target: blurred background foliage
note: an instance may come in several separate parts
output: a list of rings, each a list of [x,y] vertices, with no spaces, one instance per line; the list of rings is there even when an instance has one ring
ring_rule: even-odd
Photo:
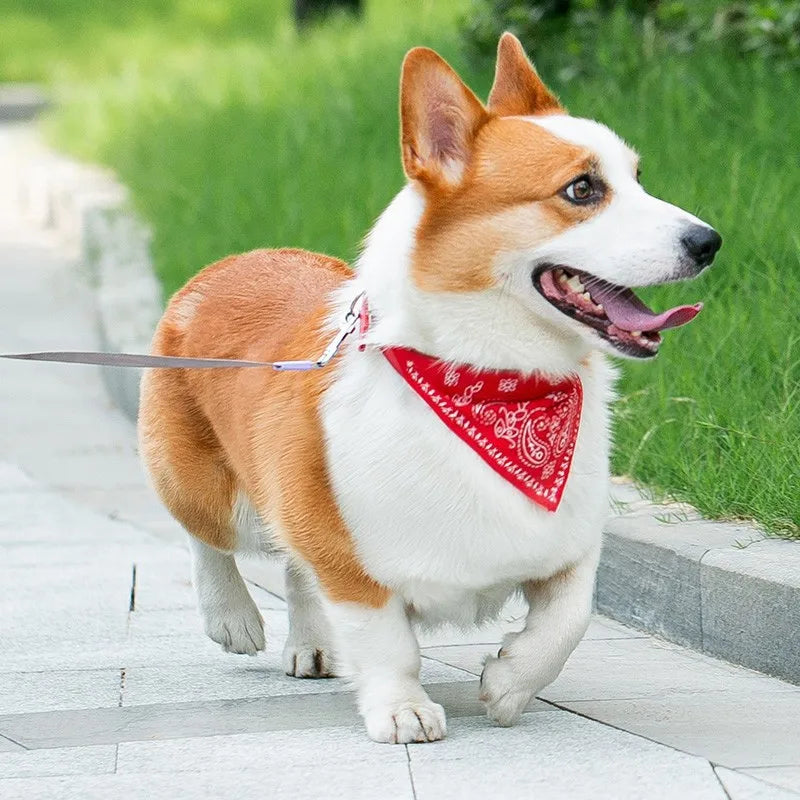
[[[361,15],[334,12],[298,27],[290,0],[0,0],[0,79],[45,81],[57,102],[44,127],[54,145],[115,169],[153,231],[153,256],[167,295],[203,265],[232,252],[263,246],[301,246],[353,260],[363,235],[403,182],[398,149],[397,92],[400,61],[408,48],[422,43],[440,51],[483,97],[491,85],[497,35],[507,27],[519,33],[541,73],[573,113],[601,120],[620,132],[641,154],[646,189],[701,216],[719,229],[726,241],[715,266],[694,283],[642,292],[656,306],[704,299],[707,308],[692,325],[669,334],[656,363],[625,363],[616,415],[614,468],[691,502],[712,516],[757,518],[775,533],[800,537],[800,232],[800,71],[797,56],[797,1],[745,3],[661,0],[526,2],[500,0],[364,0]]]
[[[800,64],[800,0],[768,0],[764,2],[705,2],[701,0],[546,0],[539,2],[524,0],[474,0],[463,21],[464,36],[476,55],[487,56],[494,53],[498,37],[504,30],[511,30],[531,48],[547,41],[556,33],[564,37],[567,52],[572,62],[567,68],[570,73],[593,67],[592,49],[594,39],[604,20],[612,13],[622,13],[637,24],[638,34],[652,41],[659,35],[662,43],[680,51],[688,51],[709,43],[722,43],[736,53],[770,59],[781,68]]]

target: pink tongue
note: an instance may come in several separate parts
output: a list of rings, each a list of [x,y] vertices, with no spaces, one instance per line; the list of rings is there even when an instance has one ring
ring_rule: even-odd
[[[658,331],[683,325],[691,321],[699,313],[704,304],[700,303],[676,307],[658,314],[649,309],[630,289],[622,289],[606,284],[587,287],[595,303],[602,304],[606,315],[616,327],[628,332],[637,331]]]

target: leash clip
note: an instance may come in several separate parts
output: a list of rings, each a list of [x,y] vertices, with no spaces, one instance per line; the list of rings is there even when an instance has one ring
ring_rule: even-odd
[[[322,368],[326,366],[338,352],[346,338],[352,334],[358,327],[365,298],[365,292],[362,292],[355,297],[345,315],[344,320],[337,333],[316,361],[279,361],[273,363],[273,368],[278,371],[303,371]]]

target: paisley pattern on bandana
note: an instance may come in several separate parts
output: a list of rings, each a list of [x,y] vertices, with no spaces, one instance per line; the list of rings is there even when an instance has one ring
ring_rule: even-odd
[[[381,350],[392,366],[448,427],[468,445],[492,468],[532,500],[552,512],[558,508],[568,477],[578,433],[582,404],[582,387],[577,375],[554,382],[540,375],[527,375],[510,371],[478,369],[467,365],[448,364],[409,348],[387,347]]]

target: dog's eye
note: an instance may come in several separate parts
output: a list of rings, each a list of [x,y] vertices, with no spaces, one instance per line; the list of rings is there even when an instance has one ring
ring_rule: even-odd
[[[595,187],[591,179],[587,176],[581,176],[568,185],[564,190],[566,197],[574,203],[584,203],[595,199]]]

